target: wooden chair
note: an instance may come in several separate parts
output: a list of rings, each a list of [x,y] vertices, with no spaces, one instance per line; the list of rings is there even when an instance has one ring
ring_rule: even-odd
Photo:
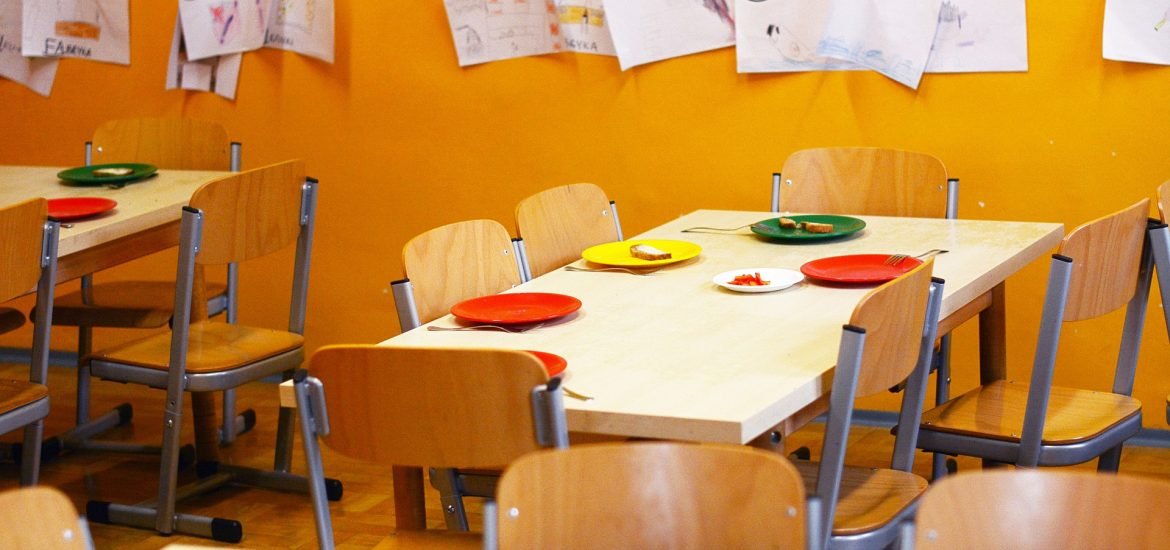
[[[114,328],[155,329],[167,326],[173,314],[174,282],[163,280],[127,280],[94,282],[93,273],[82,277],[80,290],[57,297],[54,314],[54,325],[78,327],[78,360],[75,428],[49,439],[46,446],[50,453],[63,449],[93,449],[126,452],[159,452],[155,448],[138,444],[96,440],[97,436],[115,427],[129,422],[133,414],[131,404],[124,403],[105,414],[90,418],[89,395],[90,375],[84,358],[93,350],[93,331],[95,327]],[[230,142],[225,129],[217,123],[183,118],[132,118],[107,121],[95,131],[92,142],[86,143],[86,165],[122,162],[147,162],[164,169],[239,171],[240,165],[240,144]],[[235,266],[229,264],[227,283],[206,282],[209,315],[226,313],[230,323],[235,321]],[[255,423],[254,412],[249,410],[237,417],[234,412],[234,393],[230,391],[224,395],[224,426],[219,436],[224,443],[231,443],[238,434],[250,429]],[[185,463],[193,451],[188,447],[184,449]]]
[[[50,411],[49,393],[46,386],[50,340],[50,325],[56,270],[59,223],[47,219],[47,200],[36,199],[0,208],[0,269],[4,275],[0,279],[0,301],[6,301],[25,294],[34,288],[37,292],[36,319],[28,380],[0,379],[0,433],[6,433],[24,427],[24,436],[21,451],[21,485],[35,485],[38,480],[42,452],[43,420]]]
[[[818,213],[957,219],[959,179],[949,177],[942,161],[931,154],[894,149],[866,147],[823,147],[796,151],[787,158],[780,173],[773,174],[772,195],[772,212],[786,211]],[[940,370],[936,380],[936,405],[945,402],[949,394],[951,331],[986,309],[993,303],[990,291],[944,321],[939,331],[941,337],[932,369]],[[944,458],[936,455],[934,470],[938,476],[945,472]]]
[[[943,282],[931,279],[933,259],[906,274],[869,292],[856,307],[849,323],[843,328],[836,368],[833,378],[821,460],[820,464],[801,461],[795,463],[805,481],[809,493],[819,498],[821,503],[820,525],[823,536],[818,547],[847,548],[883,548],[897,540],[901,523],[913,514],[917,499],[927,487],[926,480],[912,473],[917,425],[920,419],[941,306]],[[904,380],[906,385],[899,417],[896,443],[890,469],[846,467],[844,461],[855,399],[879,393]]]
[[[208,537],[227,542],[239,542],[243,532],[238,521],[181,514],[175,511],[177,496],[192,494],[186,489],[176,489],[184,392],[220,391],[281,372],[288,378],[303,360],[305,312],[317,182],[305,177],[303,161],[289,161],[214,180],[197,190],[183,210],[172,331],[93,353],[89,360],[93,374],[102,378],[167,389],[158,498],[149,505],[130,506],[90,500],[86,515],[92,521],[154,529],[161,534],[181,533]],[[205,303],[196,296],[195,266],[251,261],[279,251],[296,242],[287,330],[276,330],[203,320],[192,321],[194,304]],[[200,491],[229,482],[244,483],[285,490],[308,491],[306,478],[290,474],[294,411],[282,409],[278,429],[274,472],[214,463],[199,463]],[[340,498],[340,483],[335,483],[330,495]]]
[[[57,489],[48,487],[29,487],[0,493],[0,547],[14,549],[49,548],[60,550],[76,549],[81,550],[92,549],[93,545],[87,524],[78,514],[69,498]]]
[[[928,154],[893,149],[856,147],[829,147],[796,151],[787,158],[780,173],[773,175],[773,213],[782,211],[933,218],[955,217],[958,179],[949,179],[944,165],[939,159]]]
[[[1066,236],[1052,262],[1030,385],[1002,379],[976,388],[925,413],[918,442],[920,448],[936,452],[967,455],[1026,467],[1071,465],[1099,458],[1098,470],[1117,471],[1123,443],[1141,429],[1141,404],[1131,396],[1150,283],[1151,254],[1143,242],[1147,231],[1148,198],[1118,212],[1081,225]],[[1056,386],[1052,383],[1062,323],[1097,318],[1128,305],[1112,392]]]
[[[1150,230],[1150,243],[1154,258],[1158,279],[1164,317],[1168,334],[1170,335],[1170,284],[1170,229],[1167,228],[1168,216],[1170,212],[1170,180],[1160,185],[1157,189],[1157,204],[1161,224]],[[1166,422],[1170,423],[1170,396],[1167,396]]]
[[[1108,548],[1162,548],[1170,538],[1170,522],[1150,516],[1170,507],[1170,485],[1164,481],[1124,475],[1110,476],[1077,471],[1035,470],[991,470],[959,474],[933,485],[922,500],[913,529],[916,549],[964,548],[973,549],[1033,548],[1089,549]]]
[[[485,468],[502,466],[527,453],[546,447],[567,447],[568,439],[559,379],[549,379],[540,360],[530,353],[511,350],[377,347],[369,345],[324,346],[310,358],[311,377],[301,370],[292,385],[294,396],[287,393],[288,383],[282,385],[282,405],[295,405],[300,415],[305,453],[312,484],[320,547],[327,548],[333,545],[331,523],[325,499],[318,436],[331,448],[351,458],[390,465]],[[481,540],[477,537],[441,537],[441,541],[479,546]]]
[[[429,230],[409,240],[403,249],[404,278],[391,283],[401,330],[405,332],[447,314],[452,306],[464,300],[501,292],[522,283],[522,268],[511,237],[502,225],[492,220],[481,219],[453,223]]]
[[[579,183],[552,188],[527,197],[516,206],[515,216],[518,236],[522,241],[522,252],[528,271],[526,280],[554,270],[580,258],[583,250],[593,245],[622,240],[623,238],[615,203],[608,198],[599,186],[588,183]]]
[[[485,509],[485,533],[497,534],[500,548],[812,548],[806,535],[805,489],[799,475],[791,463],[776,454],[749,447],[676,443],[630,443],[622,444],[594,444],[528,454],[511,464],[505,472],[495,504]]]

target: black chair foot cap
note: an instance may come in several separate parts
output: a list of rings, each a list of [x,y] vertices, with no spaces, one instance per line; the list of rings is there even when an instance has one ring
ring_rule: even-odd
[[[341,480],[330,478],[325,478],[325,485],[326,493],[328,501],[340,501],[343,494],[343,486]]]
[[[257,418],[255,411],[251,409],[247,409],[240,414],[244,419],[244,427],[240,434],[246,433],[252,430],[256,424]]]
[[[239,521],[219,518],[213,518],[211,524],[212,538],[218,542],[237,543],[242,540],[242,526]]]
[[[211,461],[198,461],[196,464],[196,473],[199,478],[205,478],[216,474],[218,471],[219,462]]]
[[[131,422],[133,415],[133,409],[131,404],[127,403],[119,404],[115,409],[118,414],[119,420],[118,425],[125,425]]]
[[[179,471],[185,471],[196,462],[196,451],[194,445],[190,444],[186,444],[180,448],[179,453],[178,467]]]
[[[106,501],[96,501],[92,500],[87,502],[86,507],[86,519],[90,523],[110,524],[109,511],[111,503]]]

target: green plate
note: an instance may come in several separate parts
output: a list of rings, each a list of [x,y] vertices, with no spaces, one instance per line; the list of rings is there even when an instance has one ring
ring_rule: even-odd
[[[57,175],[58,179],[79,184],[94,184],[123,183],[152,176],[157,172],[158,168],[154,165],[137,163],[114,163],[77,167],[61,171]],[[114,169],[117,168],[128,168],[132,170],[129,174],[105,176],[95,175],[95,171],[103,169]]]
[[[761,236],[780,241],[811,241],[841,238],[856,233],[865,227],[866,223],[862,220],[854,217],[835,215],[795,215],[786,217],[798,222],[828,223],[834,225],[834,231],[827,233],[812,233],[799,228],[782,228],[779,224],[779,217],[760,221],[750,226],[752,232]]]

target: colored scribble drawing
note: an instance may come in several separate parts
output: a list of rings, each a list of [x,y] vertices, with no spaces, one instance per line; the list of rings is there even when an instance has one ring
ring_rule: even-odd
[[[734,29],[734,18],[726,0],[701,0],[704,7],[717,15],[723,21]]]
[[[224,45],[235,37],[237,33],[239,13],[239,6],[237,0],[227,1],[212,3],[209,7],[213,29],[213,34],[220,45]]]
[[[316,12],[316,0],[279,0],[275,16],[277,23],[282,26],[294,27],[308,34],[312,35]]]
[[[54,35],[62,37],[68,37],[92,40],[100,40],[102,28],[103,11],[101,5],[95,0],[57,0],[57,12],[59,17],[54,26]]]
[[[1154,30],[1159,31],[1166,24],[1167,20],[1170,20],[1170,6],[1164,13],[1160,21],[1157,22],[1154,26]]]
[[[603,55],[616,55],[607,22],[607,15],[602,5],[602,0],[556,0],[557,19],[561,27],[565,48],[570,51]]]

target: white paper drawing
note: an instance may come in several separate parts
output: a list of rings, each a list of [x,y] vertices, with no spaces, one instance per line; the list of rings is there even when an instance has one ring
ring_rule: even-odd
[[[1106,0],[1105,7],[1103,38],[1103,55],[1105,59],[1166,65],[1170,65],[1170,0]]]
[[[275,0],[179,0],[179,12],[187,55],[191,61],[216,56],[255,50],[264,45],[269,19],[273,15]]]
[[[558,52],[564,49],[556,7],[554,0],[445,0],[445,6],[460,66],[465,66],[505,59]]]
[[[30,58],[22,56],[22,0],[0,0],[0,76],[18,83],[45,97],[50,94],[55,77],[58,62],[57,58]]]
[[[849,61],[874,70],[910,88],[917,89],[928,59],[937,27],[942,0],[836,0],[831,7],[822,39],[817,48],[818,55]]]
[[[605,12],[601,0],[556,0],[557,13],[565,50],[575,52],[612,56],[616,55]]]
[[[938,26],[928,63],[924,72],[931,73],[986,72],[1020,72],[1028,70],[1026,15],[1025,0],[945,0],[940,10]]]
[[[187,58],[180,20],[176,20],[171,46],[166,83],[166,89],[180,89],[213,92],[232,101],[235,97],[242,58],[242,53],[228,54],[192,61]]]
[[[330,63],[334,62],[334,0],[276,0],[274,15],[270,18],[265,39],[265,47],[289,50],[323,60]]]
[[[735,8],[736,20],[736,48],[738,73],[851,70],[865,69],[851,62],[818,56],[816,52],[832,0],[736,0]]]
[[[28,57],[72,57],[127,65],[130,61],[129,28],[129,0],[23,0],[22,27],[22,54]]]
[[[610,30],[622,71],[634,66],[661,60],[731,46],[736,42],[734,0],[605,0],[604,5],[609,21]]]

